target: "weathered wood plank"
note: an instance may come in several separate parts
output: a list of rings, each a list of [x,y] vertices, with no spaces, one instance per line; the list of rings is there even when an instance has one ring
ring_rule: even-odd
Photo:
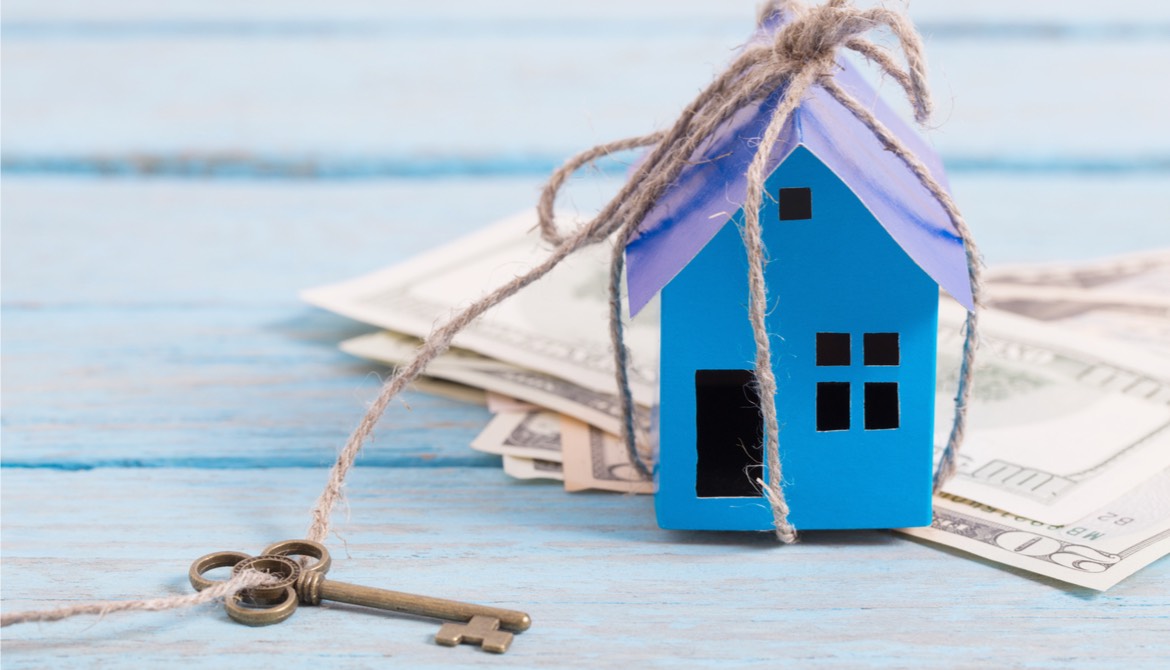
[[[763,534],[665,532],[654,527],[650,498],[600,494],[568,495],[553,487],[510,482],[498,471],[467,469],[359,469],[349,485],[350,517],[337,519],[351,557],[339,542],[331,542],[337,559],[331,574],[341,579],[528,610],[535,627],[519,637],[505,661],[509,667],[608,667],[623,665],[686,667],[760,667],[795,661],[809,667],[1157,667],[1170,652],[1170,562],[1163,559],[1107,594],[1096,594],[963,558],[883,532],[806,533],[803,543],[783,548]],[[323,473],[311,470],[224,471],[108,469],[88,472],[3,471],[5,611],[94,599],[121,599],[186,592],[185,569],[196,556],[218,549],[254,550],[271,541],[301,533]],[[304,610],[279,626],[252,630],[232,623],[211,607],[185,613],[129,614],[4,629],[5,668],[137,667],[176,662],[192,668],[233,666],[364,667],[388,661],[396,667],[455,667],[502,662],[468,648],[444,649],[429,642],[434,624],[336,607]]]
[[[38,307],[59,304],[137,307],[148,305],[250,305],[293,304],[300,289],[369,271],[397,262],[535,203],[540,179],[504,179],[309,181],[215,181],[48,179],[5,176],[0,192],[4,203],[3,301]],[[578,191],[576,198],[598,200],[596,186]]]
[[[306,307],[243,306],[235,309],[212,309],[180,305],[137,308],[4,309],[4,466],[69,469],[134,464],[149,467],[265,468],[282,466],[323,467],[332,462],[389,369],[352,358],[336,350],[339,338],[372,330]],[[382,428],[361,459],[364,465],[425,467],[443,464],[498,467],[498,458],[473,451],[467,446],[489,419],[485,408],[421,393],[408,393],[390,411]]]
[[[683,21],[751,21],[757,2],[708,2],[704,0],[641,0],[635,4],[622,0],[596,0],[586,3],[544,3],[531,0],[497,0],[488,4],[474,0],[450,0],[439,5],[401,0],[257,0],[243,3],[220,0],[110,0],[98,3],[69,0],[10,0],[5,3],[5,20],[11,22],[40,21],[163,21],[198,22],[221,19],[268,21],[368,21],[387,20],[498,21],[522,25],[527,21],[560,21],[615,20],[625,22],[650,20],[668,29]],[[907,6],[915,20],[976,23],[989,21],[1044,22],[1051,24],[1106,24],[1112,22],[1142,22],[1155,24],[1170,19],[1170,10],[1164,3],[1148,0],[1115,0],[1107,4],[1092,0],[1031,0],[1023,4],[1015,0],[986,0],[976,3],[958,3],[948,0],[886,0],[888,6]],[[878,4],[872,0],[854,0],[858,6]]]
[[[536,203],[540,178],[409,180],[305,181],[102,180],[6,177],[0,189],[4,204],[3,299],[7,308],[43,309],[60,305],[138,309],[148,306],[291,306],[300,289],[364,273],[397,262]],[[956,195],[991,264],[1081,258],[1170,245],[1170,232],[1157,218],[1170,209],[1170,176],[1132,175],[956,174],[952,180]],[[563,201],[588,213],[619,187],[617,179],[590,179],[573,188]]]
[[[600,141],[647,132],[666,125],[723,64],[749,31],[748,22],[719,21],[708,28],[661,32],[641,15],[620,19],[587,31],[573,13],[541,22],[452,20],[448,15],[417,12],[417,18],[391,16],[387,32],[248,31],[204,34],[165,30],[124,39],[87,39],[84,35],[54,39],[22,39],[18,24],[3,45],[5,92],[5,157],[10,168],[48,158],[86,162],[103,158],[140,159],[139,169],[189,155],[217,160],[243,157],[263,162],[370,157],[408,162],[411,158],[490,159],[505,164],[522,156],[555,160]],[[1121,160],[1164,166],[1169,147],[1161,130],[1166,88],[1162,64],[1170,60],[1170,39],[1120,36],[1105,40],[953,39],[942,31],[927,42],[939,108],[933,140],[945,155],[967,161],[1017,160],[1039,164],[1080,159]],[[1089,104],[1085,97],[1109,101],[1108,106]]]

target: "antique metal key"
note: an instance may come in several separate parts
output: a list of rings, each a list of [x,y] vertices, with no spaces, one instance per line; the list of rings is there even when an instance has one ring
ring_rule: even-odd
[[[314,606],[326,600],[446,620],[435,639],[438,644],[454,646],[463,642],[481,645],[484,650],[503,654],[510,645],[514,633],[529,629],[531,620],[527,613],[326,580],[324,576],[331,564],[330,554],[322,544],[306,540],[288,540],[270,545],[259,556],[249,556],[240,552],[216,552],[197,559],[190,567],[189,575],[192,586],[199,591],[220,582],[203,577],[205,573],[216,568],[231,567],[234,575],[250,569],[268,573],[278,580],[272,585],[242,591],[225,602],[225,608],[232,619],[248,625],[257,626],[282,622],[294,613],[298,602]],[[304,568],[298,561],[291,559],[292,555],[306,556],[317,560]]]

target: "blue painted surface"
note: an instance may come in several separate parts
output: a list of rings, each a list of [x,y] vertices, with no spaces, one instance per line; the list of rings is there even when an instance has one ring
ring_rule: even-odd
[[[776,199],[766,198],[761,214],[770,261],[765,274],[769,290],[769,325],[778,387],[777,399],[785,493],[792,510],[791,520],[798,529],[878,528],[929,525],[938,287],[905,253],[845,185],[807,149],[798,147],[767,180],[767,192],[774,196],[781,188],[812,187],[812,220],[780,221]],[[755,349],[747,318],[746,259],[739,231],[741,210],[662,293],[660,476],[657,506],[659,522],[664,528],[765,530],[772,526],[771,510],[761,498],[698,498],[695,491],[696,451],[695,371],[706,369],[753,369]],[[864,382],[898,382],[902,414],[898,430],[864,430]],[[843,431],[816,431],[816,383],[851,382],[851,429]],[[862,366],[864,332],[898,332],[901,340],[901,363],[894,367]],[[852,339],[851,366],[817,367],[814,341],[817,332],[849,333]]]

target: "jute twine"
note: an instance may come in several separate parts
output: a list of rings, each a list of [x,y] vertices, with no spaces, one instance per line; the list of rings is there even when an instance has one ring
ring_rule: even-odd
[[[768,161],[786,121],[812,86],[820,86],[867,127],[888,151],[896,155],[941,205],[964,244],[971,289],[977,310],[968,313],[951,431],[934,476],[936,492],[952,475],[964,436],[977,341],[977,311],[981,303],[981,261],[969,229],[954,202],[921,161],[867,109],[832,80],[839,48],[855,51],[897,82],[907,95],[917,121],[924,124],[931,111],[921,39],[905,15],[885,8],[856,9],[846,0],[834,0],[811,8],[795,0],[771,0],[762,7],[758,19],[760,25],[784,11],[791,19],[769,40],[754,41],[687,107],[668,130],[596,146],[570,159],[551,175],[537,206],[541,236],[554,248],[543,262],[464,308],[428,335],[411,359],[388,380],[339,453],[313,511],[307,539],[320,542],[329,535],[332,511],[342,496],[344,483],[355,461],[392,399],[418,377],[432,360],[448,350],[455,335],[489,309],[546,275],[568,256],[586,246],[613,239],[610,281],[610,327],[624,438],[630,462],[647,477],[652,471],[638,451],[638,432],[628,378],[628,351],[624,343],[621,286],[625,247],[644,218],[710,137],[740,109],[784,88],[748,168],[742,235],[748,259],[749,317],[756,347],[755,369],[765,433],[767,477],[759,482],[771,507],[776,538],[788,544],[797,540],[782,487],[779,426],[775,401],[776,387],[765,315],[771,310],[763,271],[767,261],[759,218]],[[566,233],[556,227],[554,207],[559,190],[578,169],[610,154],[646,147],[650,150],[618,194],[593,219]],[[5,614],[0,626],[30,621],[54,621],[80,614],[99,614],[123,610],[158,610],[189,606],[219,600],[264,582],[266,575],[246,572],[223,584],[192,595],[137,601],[78,605],[53,610]],[[888,50],[860,37],[882,26],[896,38],[906,63],[904,70]]]
[[[131,601],[111,601],[86,603],[46,610],[34,610],[5,614],[0,619],[0,626],[8,626],[14,624],[28,622],[52,622],[79,615],[88,614],[103,616],[109,613],[121,611],[157,611],[187,607],[224,600],[246,589],[264,586],[276,582],[277,578],[269,574],[253,570],[247,570],[223,582],[188,595],[164,597]]]

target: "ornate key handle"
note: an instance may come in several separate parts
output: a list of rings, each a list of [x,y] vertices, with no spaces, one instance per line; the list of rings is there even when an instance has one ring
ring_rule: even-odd
[[[251,568],[278,578],[278,582],[270,586],[248,589],[225,601],[225,608],[229,616],[238,622],[253,626],[269,625],[284,621],[292,615],[299,602],[318,604],[320,599],[316,588],[332,563],[327,549],[319,543],[306,540],[287,540],[270,545],[259,556],[250,556],[241,552],[225,551],[208,554],[194,561],[189,570],[190,583],[198,591],[222,582],[204,577],[205,573],[216,568],[231,567],[233,576]],[[304,568],[289,555],[302,555],[317,559],[314,563]]]

